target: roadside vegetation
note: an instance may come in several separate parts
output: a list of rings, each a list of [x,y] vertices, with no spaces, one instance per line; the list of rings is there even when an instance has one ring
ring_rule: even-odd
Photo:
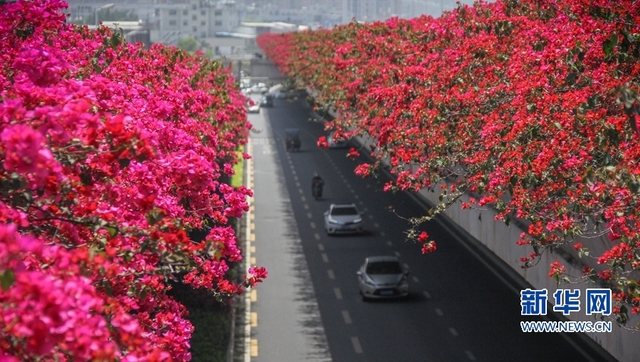
[[[94,30],[67,22],[64,2],[56,0],[0,2],[0,176],[0,315],[4,322],[0,328],[0,359],[7,362],[68,360],[81,361],[167,361],[208,360],[226,353],[229,335],[229,300],[267,277],[264,268],[236,269],[242,255],[236,239],[236,221],[249,209],[246,198],[253,193],[243,186],[231,186],[232,171],[244,155],[236,153],[246,141],[249,130],[244,101],[232,75],[217,61],[172,47],[129,44],[121,35],[104,26]]]

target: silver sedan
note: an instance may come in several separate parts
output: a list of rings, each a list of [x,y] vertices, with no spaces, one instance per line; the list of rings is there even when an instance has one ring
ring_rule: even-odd
[[[402,265],[397,257],[393,256],[374,256],[366,258],[364,263],[357,273],[359,285],[359,290],[363,300],[382,298],[392,298],[407,297],[409,293],[409,287],[407,278],[408,272]]]
[[[363,222],[361,214],[355,204],[331,204],[328,210],[324,214],[324,224],[327,234],[331,235],[339,233],[363,233]]]

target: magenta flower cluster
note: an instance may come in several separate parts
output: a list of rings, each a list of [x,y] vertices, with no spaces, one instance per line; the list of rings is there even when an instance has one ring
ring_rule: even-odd
[[[227,278],[228,263],[242,260],[229,219],[241,217],[248,209],[246,198],[253,193],[244,187],[235,188],[227,184],[238,158],[237,151],[245,142],[251,125],[247,121],[244,100],[228,70],[199,54],[191,55],[173,47],[154,45],[149,49],[126,42],[121,35],[104,27],[94,30],[66,23],[65,10],[68,4],[58,0],[14,1],[0,5],[0,217],[0,361],[190,361],[189,342],[194,327],[185,318],[186,308],[168,296],[167,280],[182,272],[184,281],[196,288],[206,288],[219,295],[241,293],[267,276],[263,268],[253,267],[242,282]],[[206,239],[196,242],[189,237],[190,229],[210,230]]]

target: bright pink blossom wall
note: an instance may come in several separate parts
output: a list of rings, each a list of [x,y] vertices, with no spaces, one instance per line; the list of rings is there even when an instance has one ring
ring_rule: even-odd
[[[242,259],[230,221],[249,209],[245,198],[253,193],[243,187],[233,188],[225,182],[232,173],[238,147],[245,142],[250,125],[246,120],[243,99],[228,70],[200,55],[193,56],[175,48],[155,45],[148,49],[125,43],[122,37],[103,27],[95,31],[65,23],[65,3],[55,0],[39,0],[0,4],[0,361],[46,360],[103,361],[122,360],[140,361],[189,360],[189,340],[194,327],[184,318],[185,308],[167,296],[168,280],[177,266],[189,271],[184,280],[198,288],[203,287],[220,294],[242,293],[246,286],[254,285],[267,275],[263,268],[252,268],[245,281],[238,285],[226,278],[227,263]],[[206,219],[211,230],[205,241],[197,244],[188,238],[189,229],[202,227]]]

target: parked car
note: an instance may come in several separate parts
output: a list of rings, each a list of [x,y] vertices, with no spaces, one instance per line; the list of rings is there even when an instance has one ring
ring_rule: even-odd
[[[331,204],[328,209],[324,214],[324,223],[327,234],[331,235],[339,233],[361,233],[364,231],[363,226],[363,220],[359,211],[355,204]]]
[[[267,92],[269,88],[267,87],[265,83],[259,83],[255,85],[254,85],[250,88],[251,92],[251,93],[258,94],[263,94]]]
[[[260,105],[263,107],[273,107],[274,103],[274,99],[273,95],[267,94],[263,96],[260,101]]]
[[[247,108],[248,112],[251,113],[259,113],[260,109],[260,103],[252,101],[248,107]]]
[[[327,138],[327,143],[328,141],[329,148],[343,148],[347,147],[347,141],[341,139],[339,140],[338,141],[335,137],[335,132],[330,132]]]
[[[297,93],[295,90],[287,88],[281,88],[272,93],[277,97],[275,98],[282,99],[292,99],[296,97]]]
[[[395,298],[406,297],[409,295],[408,270],[404,268],[399,259],[394,256],[372,256],[367,257],[357,273],[358,278],[359,290],[363,300],[387,298]]]

